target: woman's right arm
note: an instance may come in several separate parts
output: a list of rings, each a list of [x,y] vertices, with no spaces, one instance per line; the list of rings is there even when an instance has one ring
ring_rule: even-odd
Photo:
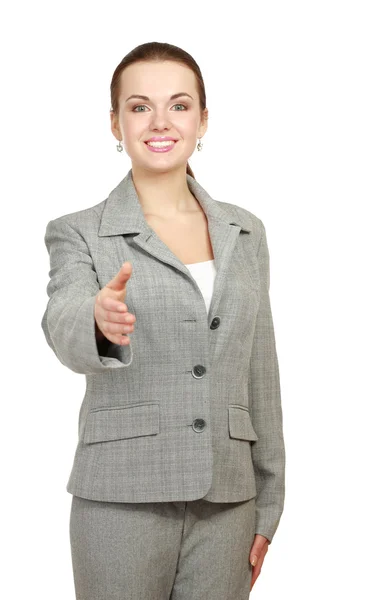
[[[113,344],[98,330],[94,315],[96,297],[100,289],[92,258],[87,245],[81,234],[62,217],[48,222],[44,239],[50,258],[50,280],[47,286],[47,292],[49,299],[46,309],[43,315],[41,325],[48,343],[61,363],[76,373],[88,374],[105,372],[110,369],[130,366],[133,359],[132,342],[124,346]],[[107,352],[111,346],[111,356],[107,356]]]

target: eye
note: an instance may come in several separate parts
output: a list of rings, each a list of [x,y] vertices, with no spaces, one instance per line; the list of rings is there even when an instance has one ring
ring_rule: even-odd
[[[133,106],[132,112],[146,112],[144,111],[139,111],[135,109],[146,107],[145,106],[147,105],[138,105],[134,107]],[[176,104],[173,106],[181,106],[186,110],[189,108],[186,105],[182,104],[178,103],[180,104]],[[177,112],[179,112],[178,110]]]

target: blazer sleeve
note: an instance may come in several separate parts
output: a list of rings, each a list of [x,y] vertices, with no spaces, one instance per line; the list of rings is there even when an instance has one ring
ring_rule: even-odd
[[[87,374],[101,373],[110,369],[127,367],[132,363],[133,357],[132,342],[125,346],[114,344],[106,339],[98,343],[95,334],[95,322],[94,311],[96,296],[100,289],[97,276],[87,244],[81,234],[62,218],[58,218],[47,223],[44,241],[48,251],[50,260],[49,282],[47,286],[48,302],[41,323],[47,342],[61,363],[76,373]]]
[[[261,221],[261,233],[260,242],[257,254],[261,284],[260,289],[260,303],[256,323],[251,355],[249,391],[251,398],[250,406],[252,422],[259,439],[252,444],[252,459],[254,467],[257,492],[256,501],[256,524],[255,533],[263,535],[271,542],[276,531],[283,511],[285,492],[285,450],[283,434],[283,417],[282,412],[279,370],[269,292],[270,281],[269,254],[265,229]]]

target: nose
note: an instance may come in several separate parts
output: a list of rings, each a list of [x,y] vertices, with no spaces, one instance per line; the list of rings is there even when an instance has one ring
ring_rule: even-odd
[[[170,129],[171,125],[169,116],[167,111],[162,108],[160,110],[156,109],[151,114],[151,129],[156,130]]]

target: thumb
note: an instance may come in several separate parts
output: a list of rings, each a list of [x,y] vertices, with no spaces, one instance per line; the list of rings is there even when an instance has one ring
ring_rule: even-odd
[[[122,266],[115,277],[107,283],[107,287],[115,291],[120,291],[125,290],[127,281],[130,279],[132,272],[132,266],[130,262],[126,261]]]
[[[255,553],[251,553],[251,558],[250,563],[251,561],[252,566],[256,566],[258,558],[258,557]]]
[[[250,551],[250,561],[252,566],[256,566],[259,559],[264,553],[268,551],[268,547],[269,541],[266,537],[260,534],[256,534]]]

